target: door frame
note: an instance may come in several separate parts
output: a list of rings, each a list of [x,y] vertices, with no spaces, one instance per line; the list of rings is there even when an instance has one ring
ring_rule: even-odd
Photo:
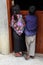
[[[7,3],[7,14],[8,14],[8,31],[9,31],[9,45],[10,45],[10,52],[13,52],[13,45],[12,45],[12,32],[10,27],[10,21],[11,21],[11,13],[10,13],[10,9],[11,9],[11,0],[6,0],[6,3]],[[23,15],[26,15],[28,12],[27,10],[26,11],[21,11],[21,12]],[[39,17],[39,14],[42,14],[43,13],[43,11],[37,11],[36,14],[38,14],[38,17]],[[36,53],[42,53],[43,54],[43,52],[39,52],[39,50],[37,50],[38,49],[38,46],[36,47]],[[40,44],[37,41],[38,45]],[[37,38],[38,39],[38,38]],[[36,45],[37,45],[37,44]]]
[[[10,13],[11,7],[11,1],[13,0],[6,0],[7,8],[8,20],[8,26],[9,36],[9,40],[10,52],[13,52],[13,47],[12,42],[13,44],[12,37],[12,32],[10,27],[11,15],[11,11]],[[24,15],[26,15],[28,13],[28,11],[23,12],[25,11],[24,10],[20,12]],[[26,14],[25,14],[25,13],[26,13]]]
[[[11,0],[6,0],[7,8],[8,20],[8,26],[9,36],[9,40],[10,52],[13,52],[12,40],[12,34],[10,26],[11,15],[10,11],[11,7]]]

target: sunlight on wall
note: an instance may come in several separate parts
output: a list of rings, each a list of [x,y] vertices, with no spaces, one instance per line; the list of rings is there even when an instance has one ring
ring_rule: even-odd
[[[7,0],[0,0],[0,52],[3,54],[8,54],[10,49],[9,48],[9,40],[8,27],[8,23],[7,14],[6,1]]]

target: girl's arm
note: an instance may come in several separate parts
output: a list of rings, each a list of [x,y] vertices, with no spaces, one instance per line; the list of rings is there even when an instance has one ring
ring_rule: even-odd
[[[16,25],[16,21],[14,20],[14,16],[12,16],[11,23],[10,22],[10,27],[14,28]]]
[[[11,17],[10,27],[13,27],[14,23],[14,16]]]
[[[25,22],[24,19],[22,19],[23,27],[25,26]]]

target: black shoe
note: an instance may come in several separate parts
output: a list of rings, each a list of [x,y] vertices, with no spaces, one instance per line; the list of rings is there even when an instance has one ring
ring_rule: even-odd
[[[29,54],[24,54],[25,61],[26,59],[27,61],[30,57]]]
[[[34,56],[29,56],[33,59],[34,59]]]

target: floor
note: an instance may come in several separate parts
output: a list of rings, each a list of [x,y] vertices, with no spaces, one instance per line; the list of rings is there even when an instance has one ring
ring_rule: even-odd
[[[4,55],[0,54],[0,65],[43,65],[43,56],[39,55],[36,54],[35,58],[33,59],[30,58],[29,60],[25,60],[24,57],[15,57],[14,54]]]

